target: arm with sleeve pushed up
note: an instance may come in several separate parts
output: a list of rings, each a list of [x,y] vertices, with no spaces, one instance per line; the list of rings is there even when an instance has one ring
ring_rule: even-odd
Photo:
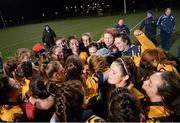
[[[142,52],[147,49],[154,49],[157,47],[151,42],[153,41],[149,40],[143,32],[139,30],[135,30],[134,33],[134,35],[138,41],[141,45],[142,48]]]

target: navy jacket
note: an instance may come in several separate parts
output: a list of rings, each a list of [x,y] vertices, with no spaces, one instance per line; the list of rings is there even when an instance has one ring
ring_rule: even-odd
[[[157,23],[157,26],[163,31],[167,32],[168,33],[172,33],[175,28],[175,17],[171,15],[170,16],[164,15],[162,15],[159,19]]]
[[[117,24],[116,29],[119,33],[127,33],[129,36],[130,32],[130,31],[127,25],[124,25],[126,24],[119,26],[121,25]]]
[[[156,29],[157,25],[156,27],[157,19],[158,18],[156,18],[152,16],[152,17],[147,18],[142,22],[140,26],[140,30],[142,30],[145,26],[145,35],[149,37],[155,37],[156,35]]]

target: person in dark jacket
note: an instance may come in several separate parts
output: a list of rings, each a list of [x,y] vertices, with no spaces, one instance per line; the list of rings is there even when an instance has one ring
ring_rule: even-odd
[[[50,48],[55,45],[54,39],[56,38],[56,34],[55,33],[50,27],[48,24],[46,24],[43,32],[42,40],[44,45],[45,45],[47,49],[51,49]]]
[[[164,50],[169,51],[169,50],[171,46],[171,42],[172,34],[175,28],[175,17],[171,15],[171,8],[167,8],[165,11],[165,14],[160,17],[157,23],[157,25],[161,31],[160,33],[161,37],[161,45]]]
[[[120,19],[116,27],[116,30],[120,33],[126,34],[130,35],[130,31],[127,25],[125,24],[123,19]]]
[[[142,30],[145,26],[145,35],[156,45],[157,45],[156,34],[156,29],[157,25],[156,27],[157,19],[157,18],[153,16],[153,14],[151,10],[148,10],[147,13],[147,17],[146,18],[141,24],[139,29]]]

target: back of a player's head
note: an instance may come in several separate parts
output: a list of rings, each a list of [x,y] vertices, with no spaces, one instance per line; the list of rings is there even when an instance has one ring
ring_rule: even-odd
[[[162,71],[164,72],[154,73],[159,75],[161,76],[159,81],[161,81],[161,85],[158,88],[158,95],[162,97],[162,100],[163,104],[168,111],[169,109],[171,114],[170,114],[173,118],[172,120],[176,122],[179,122],[180,120],[178,117],[180,117],[180,95],[179,97],[180,89],[180,78],[173,73],[174,72],[166,71]]]
[[[140,110],[138,102],[133,94],[126,88],[117,88],[113,91],[109,104],[109,109],[108,107],[109,112],[109,116],[108,117],[109,121],[114,122],[139,122],[140,120],[140,116],[141,110]]]
[[[83,66],[81,59],[77,56],[76,55],[72,55],[68,57],[65,63],[65,68],[66,76],[67,80],[74,80],[82,78],[80,77],[82,72]]]
[[[4,62],[3,66],[5,74],[9,77],[13,78],[13,72],[15,72],[15,68],[16,69],[18,65],[18,61],[14,58],[10,58]]]
[[[24,61],[26,62],[22,62],[18,65],[16,70],[15,73],[16,76],[21,78],[26,77],[27,78],[31,77],[33,69],[32,71],[32,63],[29,61]]]
[[[15,54],[15,58],[19,61],[23,62],[24,61],[31,61],[31,58],[33,54],[32,53],[29,49],[25,48],[20,48],[19,50],[18,48]]]
[[[157,48],[155,49],[147,49],[142,53],[141,57],[140,66],[145,67],[143,68],[148,68],[152,69],[157,67],[158,64],[170,64],[174,66],[176,65],[176,62],[172,61],[169,60],[166,55],[164,51],[164,50]],[[156,64],[154,65],[153,63],[155,62]]]
[[[84,96],[84,89],[82,85],[82,82],[78,80],[72,80],[64,82],[63,82],[57,85],[59,86],[55,88],[56,92],[56,112],[55,112],[57,120],[56,118],[56,120],[60,122],[65,122],[80,121],[80,120],[82,113],[82,107]]]
[[[106,58],[99,55],[91,55],[93,56],[89,57],[89,64],[88,62],[89,69],[92,74],[94,74],[98,75],[98,74],[107,70],[108,66],[106,59]]]
[[[49,94],[45,85],[45,82],[43,78],[39,75],[34,75],[33,77],[32,75],[31,81],[29,87],[30,85],[30,91],[32,92],[32,96],[35,98],[45,99],[46,98],[51,95]]]

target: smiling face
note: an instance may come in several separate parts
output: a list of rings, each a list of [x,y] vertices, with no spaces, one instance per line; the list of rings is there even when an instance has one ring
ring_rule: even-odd
[[[71,39],[69,43],[69,46],[73,53],[74,52],[78,52],[79,50],[79,43],[77,39]]]
[[[60,47],[61,48],[65,47],[65,41],[64,41],[61,39],[60,39],[56,41],[56,46]]]
[[[89,36],[85,35],[83,35],[82,38],[83,43],[85,47],[88,47],[90,42],[89,38],[90,40]]]
[[[97,53],[97,48],[95,47],[89,47],[88,50],[90,55],[95,55],[96,51]]]
[[[157,97],[159,97],[158,92],[158,87],[160,87],[162,83],[161,73],[156,73],[152,75],[148,78],[147,77],[147,81],[146,79],[143,83],[142,89],[143,88],[150,99]]]
[[[103,39],[104,37],[104,42],[107,48],[109,48],[113,43],[114,39],[112,35],[113,34],[107,33],[105,33]]]
[[[115,45],[118,49],[120,52],[126,51],[125,50],[128,45],[127,46],[127,41],[123,41],[121,37],[116,37],[115,40],[114,45],[115,43]]]
[[[53,54],[56,60],[63,60],[67,57],[67,53],[61,48],[57,48],[55,49]]]

